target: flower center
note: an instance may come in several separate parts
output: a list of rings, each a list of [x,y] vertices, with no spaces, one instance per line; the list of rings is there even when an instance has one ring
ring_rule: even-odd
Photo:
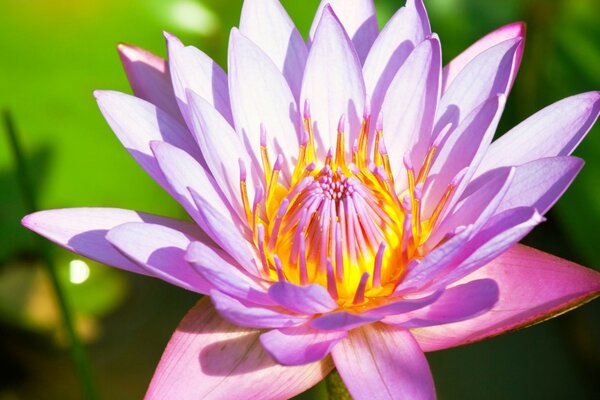
[[[398,194],[383,140],[382,122],[377,124],[372,158],[368,154],[369,115],[365,115],[359,136],[352,148],[351,162],[346,161],[344,118],[340,120],[335,151],[330,150],[321,162],[316,155],[310,115],[306,106],[304,120],[305,138],[301,143],[297,162],[288,185],[279,181],[283,161],[280,155],[271,167],[266,146],[266,132],[262,134],[261,151],[264,173],[264,189],[258,187],[252,206],[248,200],[244,170],[240,184],[242,199],[262,264],[259,269],[266,279],[287,281],[301,285],[316,283],[325,287],[342,308],[359,306],[373,299],[389,296],[401,280],[410,261],[421,256],[422,247],[453,189],[451,185],[437,207],[426,221],[421,220],[421,194],[436,147],[431,148],[417,176],[410,166],[406,165],[408,187]]]

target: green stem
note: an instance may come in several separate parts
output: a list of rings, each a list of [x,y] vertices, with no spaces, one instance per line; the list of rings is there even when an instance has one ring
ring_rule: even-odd
[[[327,391],[329,396],[329,400],[353,400],[341,377],[335,368],[326,378],[326,383]]]
[[[51,256],[47,242],[35,237],[35,244],[39,251],[40,257],[46,266],[61,312],[63,325],[68,338],[70,356],[82,387],[82,391],[85,399],[94,400],[98,398],[93,382],[90,366],[85,350],[75,329],[74,322],[67,299],[59,281],[56,265]],[[13,120],[8,110],[4,110],[2,114],[4,124],[16,165],[17,177],[23,197],[26,212],[31,213],[37,211],[37,200],[33,186],[30,182],[24,155]]]

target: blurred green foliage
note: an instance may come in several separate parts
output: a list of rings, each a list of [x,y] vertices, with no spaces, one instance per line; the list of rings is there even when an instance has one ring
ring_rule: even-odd
[[[0,107],[11,111],[18,127],[41,208],[81,206],[113,206],[184,218],[182,210],[146,175],[123,150],[98,111],[91,92],[97,88],[130,91],[115,50],[118,42],[130,42],[165,56],[162,29],[177,34],[185,43],[196,45],[225,66],[228,32],[238,21],[242,1],[198,0],[81,0],[1,0],[0,9]],[[433,28],[441,37],[446,62],[481,36],[506,23],[521,20],[529,25],[524,61],[498,132],[502,133],[537,110],[561,98],[600,87],[600,3],[596,0],[426,0]],[[597,303],[548,323],[482,343],[429,355],[440,398],[471,399],[592,398],[600,392],[600,315]],[[73,307],[80,335],[88,344],[94,374],[102,398],[140,399],[170,334],[197,296],[148,278],[133,276],[88,261],[88,278],[79,284],[71,263],[79,257],[58,249],[53,249],[61,281]],[[65,350],[57,309],[29,233],[18,225],[25,212],[8,143],[0,141],[0,399],[77,399],[81,395]],[[595,127],[576,153],[588,163],[574,184],[550,213],[548,221],[526,240],[540,248],[592,267],[600,267],[598,247],[600,213],[600,127]],[[318,1],[282,1],[303,34],[308,32]],[[382,25],[403,2],[391,0],[375,0]],[[326,398],[323,384],[301,397]]]

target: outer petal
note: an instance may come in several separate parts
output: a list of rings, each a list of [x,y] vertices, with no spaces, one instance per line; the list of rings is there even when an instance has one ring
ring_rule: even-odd
[[[523,206],[534,207],[541,215],[545,214],[560,197],[571,183],[584,165],[584,161],[575,157],[565,156],[540,159],[515,167],[515,176],[506,194],[496,212],[500,212],[510,208]]]
[[[379,114],[384,97],[396,73],[416,46],[431,34],[428,18],[422,0],[408,0],[405,7],[400,8],[387,23],[375,41],[364,63],[363,70],[367,96],[371,101],[370,107],[372,116],[376,119]],[[374,123],[371,128],[375,128]]]
[[[380,324],[374,324],[351,332],[349,337],[334,346],[331,353],[336,367],[354,399],[409,399],[414,400],[435,399],[435,388],[426,358],[415,339],[408,331],[394,328]]]
[[[240,162],[245,170],[251,173],[246,173],[247,191],[250,200],[254,195],[254,190],[260,168],[249,156],[241,139],[223,117],[205,100],[193,92],[188,91],[188,105],[191,121],[191,130],[202,152],[208,167],[229,203],[242,221],[246,219],[244,208],[241,200],[240,181],[242,172]]]
[[[153,275],[170,283],[186,289],[204,294],[208,293],[212,285],[193,269],[184,259],[185,252],[189,244],[194,238],[178,230],[156,224],[136,222],[132,222],[123,224],[111,229],[105,239],[125,255],[148,271]]]
[[[600,113],[600,92],[596,91],[577,95],[559,101],[543,109],[527,119],[493,142],[485,156],[478,170],[479,174],[496,167],[508,165],[518,165],[541,158],[569,155],[575,148],[594,124]]]
[[[125,148],[151,177],[173,196],[175,195],[160,169],[150,147],[150,141],[163,141],[185,151],[193,158],[199,162],[202,158],[197,146],[187,129],[176,120],[164,111],[145,101],[126,94],[110,91],[94,91],[101,112]]]
[[[396,316],[385,318],[382,322],[393,325],[399,328],[411,328],[438,325],[465,320],[479,315],[490,310],[494,306],[498,300],[499,292],[498,285],[493,279],[478,279],[460,285],[454,286],[446,290],[443,294],[435,303],[404,315]]]
[[[278,362],[284,365],[300,365],[321,360],[328,355],[333,346],[348,335],[346,331],[326,332],[320,332],[306,325],[295,327],[272,330],[262,334],[260,338],[261,343],[267,352]]]
[[[208,201],[205,196],[190,188],[190,193],[198,211],[198,223],[215,242],[226,252],[232,257],[249,273],[254,276],[258,275],[256,260],[257,258],[253,248],[243,235],[241,230],[232,223],[224,219],[223,214]]]
[[[170,191],[178,202],[183,206],[191,217],[198,222],[199,218],[199,212],[189,192],[188,187],[196,188],[202,192],[205,198],[207,198],[211,205],[221,213],[224,218],[231,222],[237,218],[233,210],[228,204],[213,178],[200,163],[199,163],[188,153],[176,147],[164,142],[150,142],[151,148],[155,156],[159,168],[169,185]]]
[[[185,120],[191,127],[189,113],[187,109],[187,102],[186,89],[192,90],[206,100],[218,110],[227,121],[232,121],[230,103],[226,75],[222,68],[203,52],[192,46],[184,46],[179,39],[170,34],[165,33],[168,49],[170,73],[177,102]]]
[[[467,168],[465,175],[460,182],[453,182],[459,186],[453,191],[450,206],[458,199],[475,172],[488,146],[492,139],[501,115],[505,102],[505,97],[501,95],[491,97],[477,107],[457,126],[455,130],[450,132],[442,142],[439,150],[432,164],[429,175],[432,179],[426,182],[424,192],[424,215],[430,216],[448,187],[460,172]]]
[[[297,156],[301,122],[296,101],[284,77],[272,60],[255,44],[234,28],[231,32],[229,48],[229,83],[232,99],[232,109],[236,130],[245,143],[249,154],[254,154],[256,160],[260,160],[261,136],[261,125],[266,130],[267,148],[270,154],[271,160],[275,160],[278,154],[283,154],[283,173],[289,177],[292,166],[292,158]]]
[[[149,271],[145,270],[115,249],[105,238],[107,232],[114,227],[130,222],[143,222],[162,225],[183,232],[194,237],[198,240],[207,240],[206,236],[195,224],[128,210],[109,208],[73,208],[42,211],[31,214],[23,218],[22,222],[24,226],[62,246],[69,250],[102,263],[133,272],[148,275]]]
[[[456,267],[452,269],[446,274],[435,281],[430,288],[444,287],[466,276],[494,259],[527,235],[534,227],[544,220],[535,209],[524,207],[504,211],[492,217],[483,229],[479,232],[468,242],[463,251],[463,256],[457,260]]]
[[[337,308],[337,304],[331,297],[327,291],[323,286],[317,284],[313,284],[305,286],[299,286],[285,281],[281,281],[274,284],[270,287],[268,292],[270,297],[281,306],[291,311],[303,314],[315,314],[327,312]]]
[[[198,272],[218,290],[236,298],[264,305],[276,305],[267,295],[265,287],[261,283],[238,268],[235,261],[225,252],[207,245],[201,242],[191,242],[185,256],[185,260],[191,264]]]
[[[417,46],[400,69],[389,87],[382,106],[385,142],[392,167],[396,179],[406,176],[402,163],[404,156],[408,155],[413,163],[418,167],[421,163],[430,144],[435,112],[439,98],[441,65],[441,50],[439,41],[436,36],[424,41]]]
[[[443,74],[443,92],[445,92],[457,76],[465,67],[472,60],[481,53],[498,44],[507,40],[521,38],[525,38],[525,24],[521,22],[516,22],[504,26],[488,34],[476,42],[456,57],[444,67]],[[521,62],[523,50],[523,46],[521,46],[517,54],[515,60],[513,81]]]
[[[442,97],[436,118],[435,136],[439,136],[449,124],[455,126],[467,116],[473,110],[483,102],[490,98],[502,94],[506,96],[516,73],[516,66],[522,51],[523,42],[520,37],[502,42],[481,53],[465,66],[457,76]]]
[[[322,0],[316,13],[310,33],[310,41],[314,42],[317,34],[319,22],[327,6],[331,8],[341,23],[349,38],[351,38],[353,45],[361,61],[364,61],[369,51],[379,32],[378,27],[373,0],[356,0],[350,2],[346,0]]]
[[[181,119],[181,115],[176,101],[168,69],[168,64],[164,59],[150,52],[135,46],[124,44],[118,44],[118,50],[122,63],[135,96],[147,101],[155,105],[177,119]]]
[[[239,326],[257,328],[280,328],[296,326],[306,322],[306,318],[302,316],[288,314],[268,308],[255,306],[235,299],[217,290],[211,290],[210,295],[216,310],[226,319],[232,323]]]
[[[306,44],[287,13],[278,0],[246,0],[243,4],[240,21],[240,32],[256,44],[269,56],[285,77],[295,98],[299,98],[304,68],[308,52]]]
[[[306,66],[301,95],[301,105],[309,101],[313,125],[315,129],[318,149],[318,156],[323,159],[327,151],[335,146],[339,120],[344,114],[349,127],[350,133],[348,143],[352,144],[360,131],[361,121],[364,109],[365,89],[360,62],[347,35],[330,6],[325,6],[316,30],[314,41],[310,50]]]
[[[426,243],[433,248],[436,245],[453,229],[459,226],[464,226],[472,224],[477,226],[481,226],[487,222],[490,217],[496,213],[498,208],[502,203],[511,184],[514,179],[515,171],[514,167],[505,167],[490,171],[485,175],[470,183],[466,188],[461,199],[453,206],[453,208],[434,231],[428,239]]]
[[[493,279],[499,286],[500,299],[490,311],[477,317],[461,322],[411,330],[424,351],[439,350],[477,341],[489,337],[534,324],[558,315],[594,298],[600,294],[600,273],[580,266],[576,264],[525,246],[517,244],[484,267],[465,278],[461,282],[485,278]]]
[[[171,399],[187,400],[198,399],[212,400],[236,397],[258,398],[268,400],[281,400],[290,398],[308,389],[324,378],[333,367],[330,359],[301,366],[288,367],[277,364],[263,349],[258,342],[260,331],[236,327],[223,320],[215,311],[208,298],[203,298],[190,310],[173,335],[161,359],[146,395],[146,400]],[[285,382],[285,384],[274,384],[274,382]]]

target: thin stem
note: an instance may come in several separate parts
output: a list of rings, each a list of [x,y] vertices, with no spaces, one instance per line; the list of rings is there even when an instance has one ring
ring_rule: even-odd
[[[326,386],[329,398],[329,400],[353,400],[341,377],[335,368],[326,378]]]
[[[66,297],[60,284],[55,263],[50,255],[50,249],[47,242],[36,236],[34,244],[39,251],[39,255],[46,267],[61,311],[63,326],[66,332],[69,343],[70,356],[82,387],[82,391],[85,399],[94,400],[98,398],[93,382],[90,366],[86,353],[74,326],[74,320]],[[31,213],[37,211],[37,200],[33,186],[30,182],[24,155],[12,117],[8,110],[3,110],[2,117],[16,165],[17,177],[23,197],[26,212]]]

